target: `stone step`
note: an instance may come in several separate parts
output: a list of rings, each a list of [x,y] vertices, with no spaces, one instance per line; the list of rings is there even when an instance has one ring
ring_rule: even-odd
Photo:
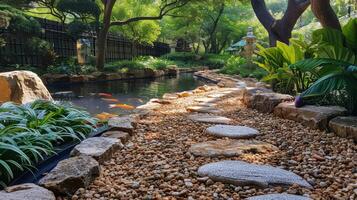
[[[338,136],[348,138],[352,138],[356,143],[357,141],[357,117],[355,116],[347,116],[345,117],[337,117],[333,119],[329,122],[329,128],[338,135]]]
[[[337,106],[318,106],[308,105],[298,108],[295,107],[294,102],[285,102],[279,104],[274,110],[274,115],[282,118],[291,120],[299,122],[306,126],[316,129],[325,130],[329,127],[328,126],[329,121],[335,117],[340,116],[346,115],[347,110],[345,108]]]
[[[227,157],[231,157],[238,156],[244,154],[256,153],[261,154],[265,154],[269,153],[270,154],[279,150],[278,148],[268,143],[263,142],[255,140],[218,140],[214,141],[210,141],[201,143],[194,144],[190,147],[189,152],[196,156],[211,157],[218,157],[222,156]]]
[[[251,138],[255,137],[260,134],[258,130],[249,127],[243,126],[223,125],[216,125],[206,129],[206,132],[211,135],[219,137],[226,137],[238,139],[244,139]]]
[[[130,137],[129,133],[121,131],[108,131],[104,133],[103,132],[102,137],[105,137],[119,139],[123,144],[126,143],[127,143]]]
[[[81,142],[81,143],[74,147],[70,154],[72,156],[88,156],[92,157],[98,161],[100,163],[102,163],[109,159],[110,159],[114,152],[115,152],[123,147],[123,146],[120,140],[115,138],[103,137],[92,137],[94,138],[89,138]]]
[[[215,108],[204,106],[190,106],[186,108],[187,111],[192,112],[204,113],[208,113],[217,114],[222,112],[223,111]]]
[[[205,114],[191,114],[193,115],[189,115],[188,118],[189,119],[196,122],[206,123],[219,124],[229,124],[233,121],[232,120],[226,117],[213,115]]]
[[[263,195],[251,197],[250,197],[245,200],[311,200],[310,198],[302,196],[287,194],[269,194],[267,195]]]
[[[251,164],[241,161],[230,161],[230,160],[207,164],[202,166],[198,169],[198,174],[203,177],[208,177],[215,181],[231,184],[239,186],[247,186],[252,185],[265,188],[271,186],[291,186],[295,184],[299,185],[303,187],[312,188],[312,186],[305,180],[299,176],[292,172],[287,171],[279,168],[267,165],[263,165]]]
[[[198,103],[197,106],[213,107],[216,107],[218,105],[216,103],[212,103],[200,102],[202,103]]]

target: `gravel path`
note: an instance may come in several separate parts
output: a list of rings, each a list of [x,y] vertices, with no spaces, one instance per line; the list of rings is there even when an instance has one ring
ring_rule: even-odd
[[[242,199],[257,195],[286,192],[290,194],[307,195],[314,199],[335,199],[348,200],[357,199],[357,147],[352,141],[316,130],[312,130],[292,121],[280,119],[270,115],[262,114],[250,109],[245,108],[233,94],[217,102],[218,108],[225,111],[220,115],[234,119],[232,124],[252,127],[258,129],[261,134],[255,139],[270,143],[278,147],[280,151],[274,154],[245,154],[241,156],[229,158],[233,160],[240,160],[252,163],[278,166],[298,174],[315,187],[311,190],[295,186],[287,188],[279,187],[272,187],[265,189],[250,187],[237,187],[232,185],[215,182],[209,179],[199,177],[196,170],[204,164],[224,160],[228,158],[211,158],[195,157],[187,152],[192,144],[218,139],[205,133],[204,130],[211,125],[193,122],[187,119],[186,106],[197,104],[193,99],[205,96],[213,92],[206,92],[175,100],[173,104],[165,105],[158,111],[142,119],[139,123],[134,136],[126,147],[115,154],[102,168],[102,173],[88,189],[79,189],[73,199],[191,199]],[[216,88],[214,92],[222,89]]]

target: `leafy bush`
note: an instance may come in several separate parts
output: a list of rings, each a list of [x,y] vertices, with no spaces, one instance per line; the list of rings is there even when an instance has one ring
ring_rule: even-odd
[[[20,10],[14,8],[8,5],[0,3],[0,10],[3,14],[7,15],[10,19],[10,24],[8,28],[9,31],[13,33],[21,32],[27,35],[28,36],[35,36],[40,34],[41,28],[41,27],[38,21],[31,17],[25,14]]]
[[[55,103],[44,101],[36,101],[32,103],[23,105],[16,105],[12,103],[5,103],[0,106],[0,184],[3,186],[14,178],[16,174],[26,169],[32,170],[36,164],[47,156],[54,154],[56,146],[68,142],[73,142],[85,139],[95,128],[97,120],[91,117],[87,112],[79,110],[69,105],[63,105],[59,103]]]
[[[260,68],[255,64],[250,62],[247,62],[243,57],[237,56],[231,56],[227,61],[225,65],[220,71],[222,73],[232,75],[239,75],[244,78],[249,77],[253,77],[259,79],[260,79],[265,76],[266,76],[266,72]]]
[[[145,68],[145,65],[137,61],[127,60],[122,60],[124,61],[119,61],[106,64],[104,68],[104,71],[112,72],[116,72],[132,70],[143,69]]]
[[[301,105],[306,104],[338,105],[348,108],[346,109],[354,114],[357,114],[357,67],[349,63],[338,60],[332,59],[314,58],[316,59],[310,59],[304,60],[294,64],[292,67],[297,68],[302,68],[311,70],[315,70],[317,68],[321,68],[323,71],[321,78],[311,85],[311,87],[302,93],[301,92],[300,99],[302,100]]]
[[[163,58],[174,61],[189,61],[198,60],[199,58],[199,56],[194,53],[188,52],[177,52],[173,53],[167,54],[161,57]]]
[[[57,56],[50,43],[37,37],[33,37],[27,41],[26,48],[26,50],[32,53],[32,54],[39,55],[41,62],[41,67],[46,67],[55,63]]]

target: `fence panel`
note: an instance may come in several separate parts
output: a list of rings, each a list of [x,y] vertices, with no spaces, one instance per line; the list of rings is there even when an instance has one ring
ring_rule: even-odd
[[[139,44],[134,41],[131,41],[121,36],[110,34],[108,36],[107,42],[106,61],[109,62],[117,60],[130,59],[137,56],[144,55],[159,56],[171,52],[168,44],[155,42],[153,46]],[[0,30],[0,32],[5,39],[6,37],[6,46],[0,48],[0,64],[10,64],[31,65],[36,66],[41,64],[41,55],[37,55],[33,52],[26,50],[28,49],[26,44],[27,40],[25,36],[22,33],[12,34],[7,33],[6,30]],[[76,56],[76,42],[66,31],[66,27],[57,22],[39,18],[37,18],[41,25],[43,30],[39,37],[44,40],[48,41],[52,45],[55,52],[60,59],[64,59]],[[96,36],[86,36],[91,42],[92,49],[91,50],[93,57],[96,53]]]

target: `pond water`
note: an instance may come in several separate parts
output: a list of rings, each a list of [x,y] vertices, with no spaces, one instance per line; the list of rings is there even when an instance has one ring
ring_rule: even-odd
[[[52,94],[55,100],[66,101],[72,102],[74,105],[82,107],[92,114],[98,114],[104,112],[116,114],[127,114],[132,111],[126,106],[119,106],[123,104],[136,107],[144,104],[152,98],[161,98],[164,93],[180,92],[182,91],[191,90],[201,85],[205,84],[203,80],[198,79],[191,73],[184,73],[174,77],[162,77],[155,79],[142,79],[128,80],[106,81],[85,83],[73,84],[59,84],[49,85],[48,88]]]

